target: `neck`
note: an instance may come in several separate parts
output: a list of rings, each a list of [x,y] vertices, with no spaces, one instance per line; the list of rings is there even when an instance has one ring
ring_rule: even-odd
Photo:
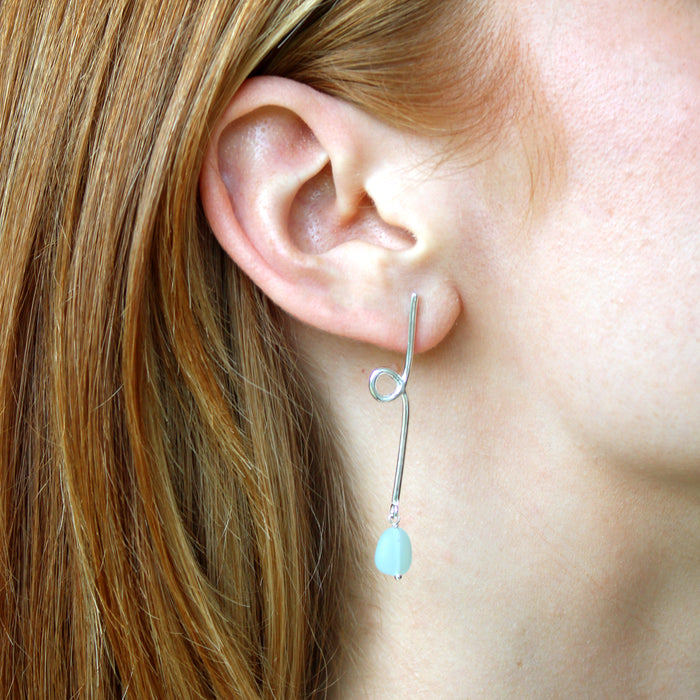
[[[463,400],[442,405],[428,388],[449,385],[449,364],[417,358],[409,385],[411,413],[400,521],[413,543],[413,565],[401,582],[373,571],[373,548],[386,524],[401,421],[401,407],[374,404],[367,390],[367,376],[382,358],[354,358],[334,347],[330,355],[347,367],[333,367],[334,387],[342,376],[348,390],[343,404],[333,407],[344,435],[360,437],[348,445],[355,491],[368,526],[365,559],[352,588],[360,624],[352,646],[358,650],[346,670],[338,697],[374,697],[386,692],[405,697],[558,696],[583,692],[610,696],[655,695],[694,696],[700,692],[700,487],[667,482],[609,462],[569,441],[545,402],[538,402],[534,391],[489,367],[480,375],[477,366],[456,394]]]
[[[698,545],[698,505],[652,485],[604,484],[603,489],[625,489],[627,496],[612,503],[602,495],[602,481],[588,484],[587,492],[563,490],[551,475],[532,470],[516,477],[469,481],[474,493],[471,514],[457,513],[446,507],[429,513],[422,509],[407,525],[414,543],[414,566],[400,583],[383,578],[373,585],[357,586],[356,610],[364,612],[361,646],[365,651],[360,663],[348,673],[347,697],[375,696],[393,689],[401,696],[475,697],[595,695],[697,697],[700,650]],[[529,474],[531,488],[523,488]]]

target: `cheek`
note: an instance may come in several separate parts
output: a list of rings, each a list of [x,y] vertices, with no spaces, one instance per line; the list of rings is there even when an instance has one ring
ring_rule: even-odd
[[[700,294],[697,248],[692,260],[687,254],[642,241],[638,244],[581,234],[581,239],[534,250],[529,262],[531,277],[517,290],[519,335],[526,340],[520,355],[542,390],[553,398],[559,412],[581,441],[619,459],[649,464],[674,462],[678,468],[697,467],[700,461],[700,342],[698,301]]]
[[[591,30],[583,41],[572,33],[556,67],[558,84],[552,98],[560,108],[570,148],[567,189],[560,203],[534,231],[523,256],[525,273],[514,303],[519,312],[514,319],[524,339],[521,357],[544,391],[548,391],[579,440],[622,462],[700,473],[700,159],[700,42],[688,40],[694,31],[656,21],[625,29],[626,15],[610,23],[617,31]]]

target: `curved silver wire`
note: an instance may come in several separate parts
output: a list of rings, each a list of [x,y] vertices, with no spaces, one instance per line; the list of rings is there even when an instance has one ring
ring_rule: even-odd
[[[375,399],[382,402],[390,402],[401,396],[403,403],[403,415],[397,462],[389,519],[393,526],[398,526],[399,518],[399,504],[405,457],[405,451],[409,421],[409,402],[406,389],[413,358],[416,326],[418,296],[414,292],[411,297],[409,319],[407,351],[404,369],[401,375],[388,368],[378,368],[371,373],[369,381],[369,391]],[[387,394],[381,393],[377,387],[377,380],[384,375],[389,377],[396,383],[393,391]]]

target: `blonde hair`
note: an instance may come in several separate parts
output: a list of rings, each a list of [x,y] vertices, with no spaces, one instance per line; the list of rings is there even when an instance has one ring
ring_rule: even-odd
[[[210,126],[243,81],[255,72],[286,75],[353,102],[403,128],[442,134],[468,101],[475,135],[502,108],[509,47],[481,3],[438,3],[433,0],[116,0],[106,3],[71,0],[5,0],[0,5],[0,256],[4,263],[0,289],[0,688],[13,697],[133,696],[138,697],[301,697],[323,694],[333,681],[347,613],[343,585],[357,559],[352,505],[330,431],[309,393],[281,329],[280,314],[220,250],[205,223],[197,198],[198,171]],[[447,64],[445,43],[460,43],[463,71]]]

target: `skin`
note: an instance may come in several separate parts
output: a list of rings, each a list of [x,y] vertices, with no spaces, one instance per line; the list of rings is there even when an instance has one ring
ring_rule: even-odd
[[[401,584],[381,578],[371,587],[365,570],[356,582],[359,657],[349,668],[339,697],[558,697],[564,696],[687,697],[700,695],[700,212],[700,9],[696,2],[519,3],[512,12],[562,139],[567,175],[529,225],[523,225],[529,182],[522,165],[522,144],[514,139],[487,162],[474,167],[467,158],[441,158],[438,147],[408,139],[393,166],[406,174],[396,198],[406,222],[430,231],[431,264],[455,284],[463,310],[451,333],[432,350],[417,357],[409,384],[412,412],[401,522],[413,540],[414,566]],[[350,470],[373,537],[385,527],[401,410],[372,402],[365,383],[374,366],[402,367],[403,358],[298,327],[296,341],[317,367],[316,382],[347,388],[341,405],[331,405],[352,458]],[[425,155],[435,157],[435,170],[418,166]]]
[[[346,639],[351,650],[337,697],[696,697],[700,695],[700,90],[700,3],[688,0],[502,3],[536,78],[538,106],[547,126],[504,131],[497,150],[484,159],[391,129],[341,102],[275,77],[248,82],[214,129],[201,177],[202,202],[213,231],[233,259],[290,315],[289,330],[318,395],[325,398],[346,455],[349,476],[366,530],[361,537],[365,563],[348,583],[359,623]],[[368,375],[376,367],[402,368],[410,292],[419,293],[417,352],[408,386],[411,414],[400,521],[412,539],[415,563],[400,584],[373,572],[373,546],[386,525],[401,417],[400,404],[376,404],[367,390]],[[531,164],[539,186],[531,200]]]

